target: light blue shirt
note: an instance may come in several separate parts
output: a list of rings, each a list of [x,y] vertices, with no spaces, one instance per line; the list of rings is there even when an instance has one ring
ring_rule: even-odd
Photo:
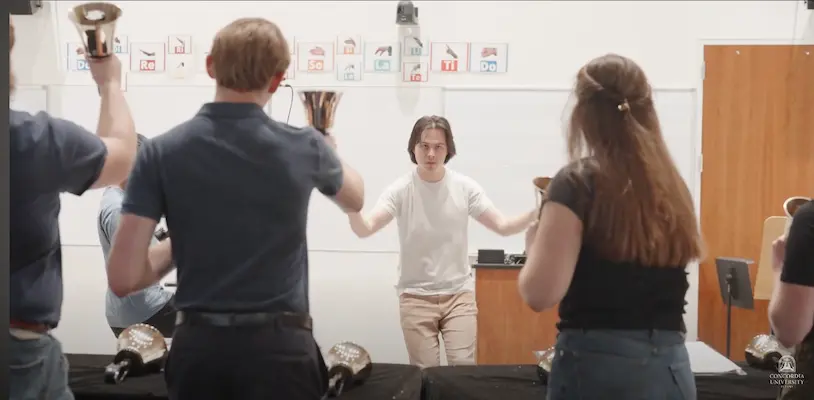
[[[165,289],[159,282],[145,289],[124,298],[120,298],[107,289],[105,307],[108,324],[114,328],[125,328],[137,323],[141,323],[153,316],[165,306],[173,296],[172,292]],[[107,263],[113,237],[118,227],[121,213],[121,205],[124,198],[124,191],[117,187],[109,187],[104,190],[98,217],[98,233],[106,264]],[[153,244],[157,243],[157,239],[153,238]]]

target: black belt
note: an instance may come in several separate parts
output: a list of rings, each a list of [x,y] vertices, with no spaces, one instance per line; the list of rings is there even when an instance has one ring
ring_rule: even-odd
[[[225,313],[182,311],[178,310],[176,317],[176,326],[185,325],[200,325],[218,327],[256,327],[276,325],[302,329],[312,331],[312,319],[309,314],[287,312],[265,313]]]

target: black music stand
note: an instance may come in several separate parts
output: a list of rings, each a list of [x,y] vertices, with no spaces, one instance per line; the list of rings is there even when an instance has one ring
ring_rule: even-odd
[[[751,260],[740,258],[719,257],[715,260],[720,290],[720,292],[724,303],[727,307],[726,334],[726,357],[730,359],[731,335],[731,311],[733,306],[743,309],[750,310],[754,310],[754,301],[750,276],[749,273],[749,265],[754,262]]]

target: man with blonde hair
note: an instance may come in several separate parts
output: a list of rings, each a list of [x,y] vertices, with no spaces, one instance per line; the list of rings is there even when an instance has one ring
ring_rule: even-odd
[[[136,150],[136,136],[134,123],[120,87],[121,67],[118,57],[111,57],[101,60],[89,59],[90,73],[98,86],[101,98],[98,124],[95,135],[79,125],[41,112],[34,114],[10,109],[9,131],[10,199],[10,282],[9,286],[10,310],[9,400],[35,399],[73,400],[67,381],[68,369],[60,343],[50,332],[60,323],[63,290],[61,245],[58,221],[61,193],[70,193],[79,196],[90,189],[105,187],[123,181],[131,170]],[[15,43],[13,21],[10,21],[9,43],[11,50]],[[10,74],[9,96],[13,97],[14,77]]]
[[[297,128],[270,119],[263,109],[279,85],[291,60],[288,45],[277,25],[259,17],[235,20],[217,33],[207,60],[207,71],[217,84],[215,101],[204,105],[196,116],[143,145],[129,179],[107,268],[110,290],[119,297],[128,295],[155,283],[171,269],[174,257],[179,282],[174,302],[179,316],[164,374],[171,400],[241,399],[319,400],[328,388],[325,366],[312,333],[308,296],[308,263],[306,225],[309,200],[314,188],[332,199],[348,213],[362,209],[364,193],[361,177],[336,156],[332,139],[311,128]],[[172,249],[147,254],[156,225],[165,215]]]

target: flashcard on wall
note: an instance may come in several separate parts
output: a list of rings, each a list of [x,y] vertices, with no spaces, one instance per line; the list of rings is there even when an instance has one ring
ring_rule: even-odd
[[[296,54],[296,44],[295,37],[286,37],[287,45],[289,49],[290,54]]]
[[[361,36],[357,35],[343,35],[345,34],[337,36],[336,44],[336,55],[361,55],[363,46]]]
[[[403,68],[403,81],[406,82],[416,82],[414,83],[427,82],[428,80],[428,64],[424,62],[405,62]]]
[[[329,42],[308,42],[304,43],[298,43],[297,58],[298,70],[312,73],[332,72],[334,68],[334,44]]]
[[[434,71],[455,73],[458,72],[467,72],[469,65],[469,44],[464,42],[433,42],[431,45],[431,70]]]
[[[67,64],[66,66],[68,71],[74,72],[85,71],[89,71],[89,66],[86,58],[84,54],[84,46],[80,43],[68,43],[66,47],[67,49]]]
[[[503,73],[507,72],[508,54],[508,43],[472,43],[470,46],[470,71],[478,73]]]
[[[122,35],[118,35],[114,37],[114,54],[128,54],[129,50],[129,41],[128,36]]]
[[[192,54],[192,35],[169,35],[167,44],[168,54]]]
[[[396,72],[401,70],[400,53],[400,44],[396,42],[369,42],[364,44],[364,56],[365,72],[372,72],[381,73]]]
[[[429,55],[429,48],[430,46],[429,39],[410,35],[407,35],[402,38],[401,43],[403,51],[404,56],[416,56],[420,57]]]
[[[165,43],[132,43],[130,53],[130,72],[142,72],[146,73],[157,72],[164,72],[166,68],[166,62]]]
[[[84,54],[84,46],[80,43],[67,43],[67,70],[71,72],[76,72],[89,71],[89,65],[87,59]],[[127,71],[130,67],[127,52],[122,53],[118,53],[115,55],[119,58],[122,65],[122,70]]]
[[[184,79],[193,76],[195,71],[193,65],[194,61],[192,55],[188,54],[171,54],[167,56],[167,65],[170,76],[175,79]]]
[[[362,81],[363,64],[361,56],[340,56],[337,61],[337,80],[342,81]]]

